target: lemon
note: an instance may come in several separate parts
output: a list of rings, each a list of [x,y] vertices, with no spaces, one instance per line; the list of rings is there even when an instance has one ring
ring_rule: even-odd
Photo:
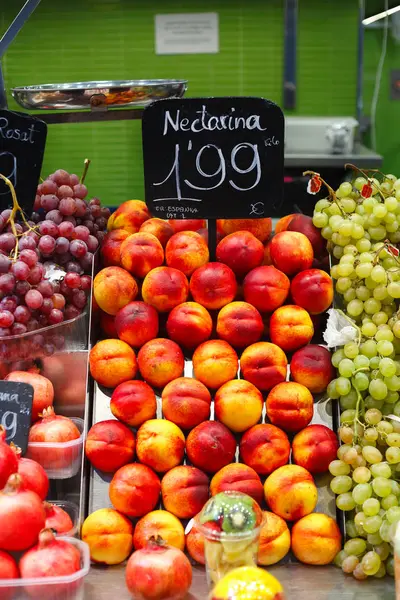
[[[231,571],[220,580],[216,585],[210,595],[210,600],[284,600],[283,589],[279,581],[265,570],[255,567],[240,567]]]

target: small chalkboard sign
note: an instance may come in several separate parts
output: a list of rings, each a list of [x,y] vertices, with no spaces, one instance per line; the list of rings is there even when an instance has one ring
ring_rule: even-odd
[[[242,97],[204,98],[170,99],[157,101],[145,109],[142,122],[146,203],[153,216],[166,219],[203,218],[207,219],[228,218],[258,218],[277,215],[283,198],[284,138],[284,118],[281,109],[275,104],[262,98]]]
[[[21,448],[23,455],[27,448],[29,431],[31,423],[31,415],[34,389],[31,385],[24,383],[9,381],[0,381],[0,424],[6,429],[6,439],[7,443],[12,442]]]
[[[18,201],[23,210],[29,215],[32,211],[41,170],[47,134],[47,125],[43,121],[26,114],[1,109],[0,114],[0,173],[9,179],[15,188]],[[0,209],[3,210],[12,206],[12,199],[9,187],[0,178]]]

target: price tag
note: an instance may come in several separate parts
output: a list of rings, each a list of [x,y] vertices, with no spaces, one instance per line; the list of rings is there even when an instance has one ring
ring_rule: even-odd
[[[156,101],[145,109],[142,122],[146,203],[153,216],[168,219],[260,218],[266,216],[277,215],[283,196],[284,140],[284,118],[281,109],[275,104],[261,98],[226,98],[171,99]]]
[[[33,397],[34,390],[32,386],[24,383],[8,381],[0,381],[0,424],[6,429],[6,439],[7,443],[14,442],[15,445],[20,446],[23,455],[27,448],[29,431],[31,423],[31,417]]]
[[[29,215],[32,211],[43,160],[47,131],[47,125],[38,119],[26,114],[4,110],[0,110],[0,173],[9,179],[15,188],[18,201],[25,213]],[[8,187],[3,180],[0,180],[0,210],[12,207],[12,198]]]

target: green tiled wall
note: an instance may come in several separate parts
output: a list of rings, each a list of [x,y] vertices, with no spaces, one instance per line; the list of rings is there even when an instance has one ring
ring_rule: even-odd
[[[283,0],[43,0],[9,50],[4,61],[6,87],[38,83],[101,79],[146,78],[186,78],[190,81],[188,95],[250,95],[263,96],[280,103],[282,98],[283,48]],[[300,0],[298,54],[298,103],[296,115],[353,115],[355,111],[356,53],[358,0]],[[99,195],[106,204],[117,204],[127,198],[143,198],[143,185],[140,128],[140,122],[111,123],[50,126],[44,166],[45,175],[56,168],[65,168],[73,172],[80,172],[85,156],[93,159],[88,183],[93,194]],[[215,55],[156,56],[154,50],[154,14],[161,13],[218,11],[220,23],[220,53]],[[0,11],[0,32],[5,29],[22,4],[22,0],[6,0]],[[10,99],[10,108],[17,105]]]

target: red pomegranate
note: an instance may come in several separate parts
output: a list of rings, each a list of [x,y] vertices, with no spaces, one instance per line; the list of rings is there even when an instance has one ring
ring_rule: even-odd
[[[39,419],[39,415],[44,409],[53,404],[54,396],[54,389],[50,380],[40,374],[36,373],[21,371],[13,371],[6,376],[4,380],[24,383],[32,385],[34,391],[31,417],[32,423]]]
[[[43,500],[45,499],[48,493],[49,485],[48,477],[42,466],[37,462],[28,458],[21,457],[18,462],[18,473],[22,479],[23,487],[34,492]]]
[[[16,562],[14,558],[6,552],[0,550],[0,580],[7,579],[15,579],[19,578],[19,570]],[[3,596],[0,592],[1,598],[3,598]]]
[[[182,551],[174,547],[167,546],[159,536],[156,541],[153,537],[146,546],[132,554],[127,564],[126,571],[126,583],[131,595],[140,600],[180,600],[185,597],[191,585],[192,579],[192,570],[189,560]]]
[[[38,543],[24,554],[19,563],[20,572],[22,578],[41,578],[70,575],[77,572],[81,569],[81,556],[78,548],[69,542],[56,539],[53,533],[50,529],[44,529],[40,532]],[[75,581],[71,583],[57,585],[57,591],[45,590],[43,586],[31,586],[25,589],[31,597],[46,598],[54,598],[54,594],[58,597],[71,597],[79,583]]]
[[[73,528],[73,523],[70,517],[67,512],[60,507],[52,504],[48,502],[43,503],[45,509],[46,517],[45,528],[53,530],[57,534],[66,534],[70,532]]]
[[[19,450],[16,446],[12,445],[13,446],[8,445],[5,440],[6,434],[4,427],[0,426],[0,489],[3,489],[7,482],[10,476],[18,471],[18,462]]]
[[[52,448],[44,447],[40,448],[40,443],[63,444],[74,440],[80,437],[80,432],[74,423],[70,418],[60,415],[56,415],[53,407],[49,406],[48,408],[43,410],[42,419],[33,424],[30,429],[28,441],[28,452],[29,458],[35,460],[43,466],[46,470],[59,469],[69,467],[73,461],[76,448],[68,447]],[[30,445],[35,442],[34,446]]]
[[[45,523],[45,513],[41,500],[37,494],[29,490],[23,489],[22,479],[17,473],[10,476],[5,487],[0,493],[0,548],[9,551],[16,551],[25,550],[37,542],[38,536]]]

